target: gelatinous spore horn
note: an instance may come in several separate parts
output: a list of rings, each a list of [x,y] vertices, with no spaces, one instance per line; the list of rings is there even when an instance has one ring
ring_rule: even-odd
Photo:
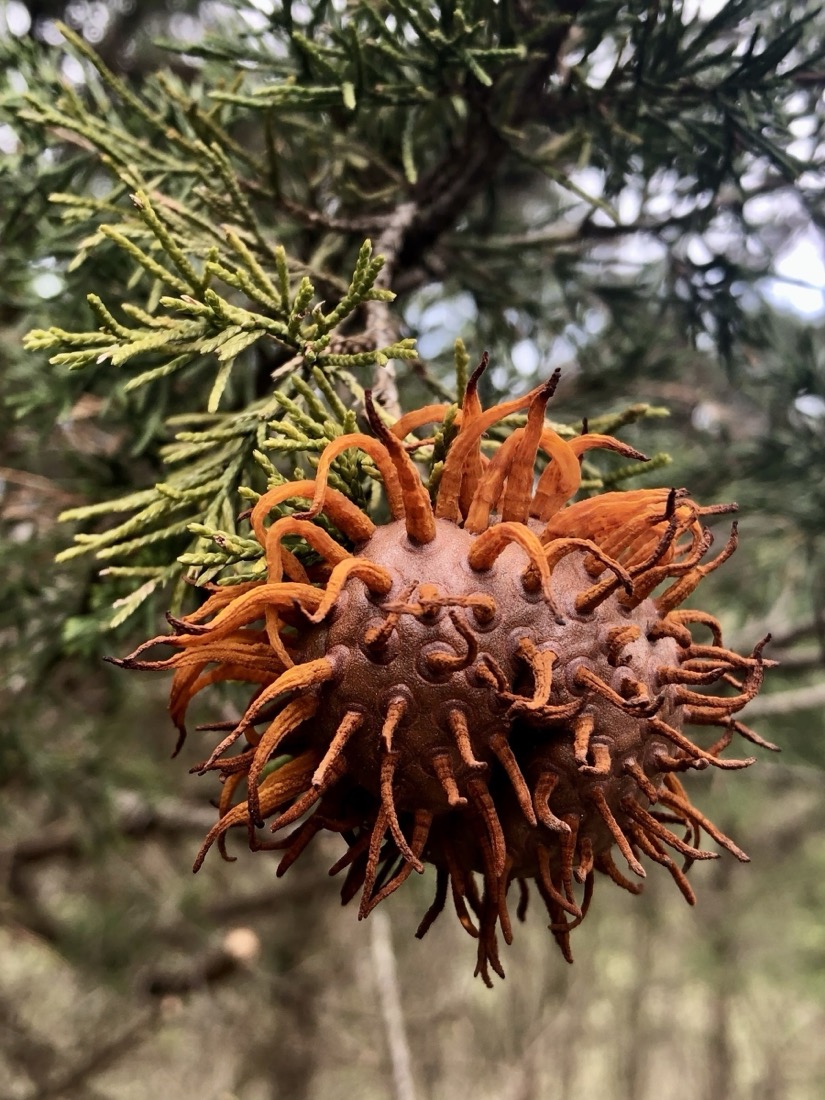
[[[388,425],[366,394],[370,432],[336,437],[320,456],[316,478],[279,485],[261,495],[249,517],[268,570],[261,582],[211,588],[203,606],[117,663],[127,668],[172,671],[170,709],[182,745],[190,703],[216,685],[234,680],[249,687],[249,702],[236,722],[213,720],[199,728],[221,733],[215,749],[192,770],[220,776],[219,816],[197,856],[196,870],[214,844],[225,857],[229,830],[245,831],[250,848],[279,850],[282,875],[321,831],[338,835],[346,848],[334,865],[344,903],[360,895],[359,917],[365,917],[416,872],[435,867],[434,898],[417,931],[421,937],[449,906],[476,944],[476,971],[486,982],[503,973],[500,947],[513,939],[512,905],[522,920],[533,888],[562,954],[572,960],[570,934],[589,912],[598,876],[638,894],[650,864],[664,866],[689,904],[696,900],[685,873],[691,864],[718,856],[703,846],[703,836],[741,861],[746,854],[692,804],[677,775],[710,767],[736,771],[754,760],[722,756],[736,733],[755,745],[774,748],[735,716],[759,690],[766,667],[762,642],[746,657],[726,648],[714,616],[679,606],[736,549],[736,528],[716,556],[707,558],[713,537],[704,521],[734,506],[699,507],[684,489],[645,489],[606,493],[569,503],[579,490],[581,454],[598,447],[641,461],[645,456],[612,437],[588,433],[567,441],[544,422],[558,377],[494,408],[483,409],[476,386],[487,357],[470,379],[461,409],[435,404]],[[353,448],[368,455],[384,484],[390,519],[380,527],[328,483],[336,461]],[[411,434],[450,417],[450,444],[431,499],[423,445]],[[527,415],[491,453],[481,451],[487,429],[518,412]],[[163,644],[172,655],[150,660],[149,650]]]

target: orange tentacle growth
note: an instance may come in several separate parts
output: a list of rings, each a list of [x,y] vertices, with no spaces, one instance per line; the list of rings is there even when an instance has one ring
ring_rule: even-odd
[[[395,876],[375,893],[365,907],[364,912],[365,917],[378,905],[399,888],[420,862],[427,840],[434,815],[428,811],[420,810],[415,813],[411,842],[409,846],[413,859],[406,861]]]
[[[550,851],[546,845],[540,844],[537,849],[537,856],[539,875],[539,882],[548,896],[559,909],[568,913],[575,918],[581,915],[581,909],[575,902],[570,900],[561,892],[552,879],[550,860]],[[551,911],[551,919],[553,915]]]
[[[738,527],[734,521],[729,539],[726,545],[713,561],[696,567],[669,588],[655,600],[656,607],[662,615],[669,613],[686,599],[696,588],[702,579],[716,569],[734,553],[738,543]]]
[[[583,884],[593,871],[595,860],[592,841],[588,836],[583,836],[580,842],[580,859],[579,864],[574,872],[574,876],[577,882]],[[584,916],[586,909],[583,903],[582,908]]]
[[[635,760],[631,759],[624,763],[624,771],[633,777],[637,786],[643,795],[648,799],[651,804],[655,804],[658,801],[660,792],[653,784],[639,764]]]
[[[523,701],[523,708],[528,709],[534,709],[546,706],[549,702],[553,680],[553,667],[558,659],[557,653],[549,649],[539,649],[530,638],[524,637],[519,643],[517,654],[528,662],[533,676],[533,695],[531,699]]]
[[[554,832],[565,833],[570,831],[569,825],[550,810],[549,805],[549,800],[559,781],[559,777],[557,773],[547,770],[540,775],[533,794],[534,805],[538,819],[544,826]]]
[[[282,546],[279,549],[280,564],[282,571],[290,580],[302,583],[309,583],[309,576],[298,558],[290,550]]]
[[[435,897],[418,930],[424,934],[452,896],[458,920],[477,941],[477,971],[487,982],[502,969],[498,946],[513,939],[507,893],[511,881],[519,887],[518,917],[523,919],[529,881],[535,882],[563,957],[571,960],[570,935],[589,909],[597,871],[634,894],[641,888],[618,871],[610,852],[618,846],[633,874],[644,876],[643,857],[665,867],[689,903],[695,899],[684,875],[693,861],[714,856],[701,848],[704,832],[742,860],[745,854],[693,807],[674,775],[710,767],[740,769],[752,761],[723,758],[735,734],[772,748],[732,715],[758,691],[766,667],[761,642],[749,657],[726,649],[715,617],[674,608],[734,549],[736,533],[716,561],[701,565],[710,538],[701,523],[731,506],[698,506],[683,489],[665,488],[606,493],[565,506],[580,485],[579,458],[596,446],[636,460],[645,456],[611,437],[589,432],[568,442],[544,423],[545,406],[557,379],[491,409],[482,409],[477,384],[486,356],[468,384],[462,408],[433,404],[386,427],[368,393],[365,404],[373,431],[337,438],[320,455],[317,478],[285,483],[267,491],[250,511],[252,529],[265,553],[266,579],[232,588],[207,585],[205,603],[185,618],[168,617],[173,634],[147,642],[119,664],[129,668],[172,670],[170,711],[182,737],[188,707],[210,687],[232,681],[245,688],[248,700],[239,722],[214,719],[198,728],[215,732],[221,743],[195,771],[217,772],[222,784],[218,819],[198,857],[197,867],[213,843],[224,853],[229,828],[246,827],[250,849],[278,849],[281,875],[323,831],[341,835],[347,849],[331,871],[346,868],[342,902],[361,894],[359,916],[365,916],[428,862],[437,866]],[[354,445],[374,459],[386,488],[393,520],[378,529],[348,498],[327,486],[335,458]],[[482,454],[487,428],[526,408],[525,426],[495,434],[500,446]],[[408,435],[439,420],[457,428],[432,434],[451,441],[443,466],[433,442]],[[684,733],[686,723],[718,728],[701,748]],[[693,623],[710,629],[710,646],[693,641]],[[150,648],[164,642],[173,656],[151,661]],[[533,491],[537,450],[549,459]],[[427,487],[440,479],[435,516]],[[275,836],[264,841],[258,830],[266,818]]]
[[[450,711],[448,722],[459,752],[460,757],[465,767],[469,770],[475,772],[487,770],[487,765],[475,758],[473,751],[469,728],[465,715],[458,708]]]
[[[573,886],[573,865],[582,819],[578,814],[567,814],[564,819],[568,824],[569,832],[561,837],[561,878],[565,895],[571,903],[575,902]]]
[[[629,445],[611,436],[593,433],[589,433],[572,438],[569,442],[569,446],[577,457],[581,457],[586,452],[593,449],[605,449],[613,451],[625,457],[644,462],[650,461],[648,456]]]
[[[482,822],[490,848],[490,853],[492,861],[491,870],[496,877],[504,874],[506,862],[506,843],[501,824],[496,808],[486,784],[476,777],[468,780],[467,787],[470,801]]]
[[[551,461],[541,474],[536,487],[530,514],[544,521],[549,521],[558,511],[578,490],[581,478],[579,461],[571,446],[552,429],[545,428],[541,437],[541,449],[550,456]]]
[[[673,878],[689,905],[694,905],[696,901],[695,895],[684,873],[674,862],[657,839],[644,831],[638,824],[631,822],[628,826],[628,830],[639,848],[644,854],[666,868]]]
[[[513,752],[505,736],[499,732],[490,737],[489,744],[504,769],[511,783],[520,807],[528,822],[534,826],[538,823],[532,803],[530,791]]]
[[[708,763],[717,768],[738,770],[749,766],[755,762],[755,758],[751,757],[740,760],[721,760],[696,745],[680,732],[667,723],[658,718],[654,717],[649,719],[650,724],[653,729],[665,737],[690,757],[696,759],[707,760]]]
[[[325,497],[329,490],[328,479],[332,463],[343,453],[351,448],[356,448],[367,454],[376,464],[383,480],[388,502],[393,519],[402,519],[404,515],[404,501],[396,470],[387,450],[379,440],[361,433],[353,433],[333,439],[325,448],[320,456],[316,473],[314,494],[310,508],[296,515],[302,519],[310,519],[316,516],[324,509]]]
[[[512,468],[525,429],[518,429],[498,448],[481,476],[464,522],[464,529],[477,534],[482,532],[488,528],[491,512],[498,508],[503,487]]]
[[[201,691],[215,683],[228,682],[248,682],[266,686],[278,674],[270,669],[264,673],[250,666],[226,662],[197,676],[187,691],[178,698],[174,706],[170,706],[170,715],[177,728],[185,734],[184,720],[187,708],[193,697]]]
[[[390,430],[399,440],[404,440],[406,436],[427,424],[440,422],[444,420],[448,413],[455,406],[448,404],[431,404],[406,414],[401,417],[391,426]],[[459,411],[457,418],[461,415]]]
[[[645,528],[655,516],[659,515],[659,522],[667,522],[663,513],[671,492],[668,488],[609,492],[576,502],[552,516],[541,535],[542,541],[571,535],[589,538],[605,548],[608,539],[617,544],[615,548],[611,544],[610,551],[618,555],[628,543],[628,532],[636,533],[634,522]],[[652,539],[658,540],[654,532]]]
[[[461,515],[466,517],[483,471],[483,465],[479,441],[465,460],[459,495],[459,508]],[[477,367],[469,378],[462,403],[462,425],[469,426],[481,415],[482,409],[478,391],[478,383],[488,364],[488,357],[485,353]]]
[[[525,523],[531,511],[534,466],[539,445],[549,437],[551,430],[544,427],[544,417],[546,406],[556,390],[561,372],[557,370],[539,391],[529,407],[526,427],[520,436],[517,450],[514,456],[501,509],[502,520]]]
[[[366,514],[337,490],[327,486],[324,492],[323,510],[344,535],[355,543],[362,543],[371,538],[375,531],[375,526]],[[261,496],[252,509],[250,519],[256,538],[261,545],[265,546],[264,520],[272,509],[290,499],[295,498],[313,499],[316,487],[316,480],[303,480],[292,482],[288,482],[269,490]]]
[[[272,582],[280,580],[282,542],[283,537],[294,536],[300,537],[333,566],[351,555],[346,550],[320,527],[313,523],[302,520],[294,516],[286,516],[274,522],[266,532],[265,545],[268,579]]]
[[[318,755],[316,751],[309,751],[297,757],[266,777],[260,785],[258,792],[258,809],[261,816],[266,817],[306,788],[311,773],[317,765]],[[209,850],[218,838],[222,836],[232,827],[242,825],[250,826],[249,804],[245,802],[236,806],[217,822],[207,835],[193,865],[193,871],[198,872]]]
[[[599,853],[595,858],[595,867],[606,875],[618,886],[632,894],[637,895],[643,892],[643,884],[634,882],[622,875],[612,858],[609,849]]]
[[[281,635],[283,623],[277,609],[270,605],[264,609],[264,620],[267,638],[270,646],[285,668],[293,667],[294,662],[287,650]]]
[[[282,582],[273,584],[262,584],[243,594],[233,603],[224,608],[212,622],[205,633],[180,635],[169,642],[200,648],[227,637],[237,630],[263,618],[268,606],[278,610],[292,610],[297,603],[305,611],[312,611],[320,604],[323,594],[320,590],[311,586],[292,582]]]
[[[751,862],[746,853],[739,847],[686,799],[672,792],[662,792],[661,801],[677,810],[693,821],[718,843],[732,854],[742,863]]]
[[[474,663],[478,652],[478,644],[476,636],[472,629],[461,620],[455,612],[451,611],[449,615],[450,619],[457,631],[467,644],[467,651],[464,655],[443,651],[428,652],[425,656],[425,663],[434,674],[441,675],[452,672],[456,672],[468,667]]]
[[[259,781],[263,768],[284,738],[294,731],[304,720],[312,716],[318,708],[317,700],[311,696],[303,696],[286,705],[265,731],[258,744],[247,777],[249,814],[253,823],[259,827],[263,825],[259,796]]]
[[[281,696],[289,693],[318,687],[335,675],[336,663],[331,657],[322,657],[315,660],[293,666],[285,671],[256,697],[245,713],[238,727],[243,732],[258,721],[263,710]]]
[[[640,877],[646,877],[646,872],[634,855],[628,840],[612,812],[601,788],[595,786],[589,793],[590,798],[610,831],[618,847],[631,870]]]
[[[429,496],[415,466],[402,443],[384,424],[373,404],[371,391],[367,390],[365,394],[365,404],[370,425],[388,451],[399,480],[405,512],[404,515],[407,534],[410,539],[419,544],[427,544],[435,538],[435,523]]]
[[[460,431],[452,443],[445,462],[439,487],[435,513],[437,517],[447,519],[457,524],[462,520],[459,504],[459,491],[466,463],[485,432],[498,421],[528,406],[542,387],[537,387],[526,394],[480,413],[469,425],[465,417],[462,421]]]
[[[535,534],[523,524],[512,522],[502,522],[490,528],[479,536],[473,543],[468,555],[468,561],[472,569],[483,571],[492,568],[500,554],[512,543],[519,545],[526,553],[530,564],[539,575],[545,599],[550,606],[554,606],[551,588],[551,575],[544,548]]]
[[[325,786],[330,769],[337,768],[341,770],[341,761],[344,748],[352,736],[364,724],[364,715],[358,711],[351,710],[344,715],[325,754],[312,778],[312,786],[317,789]]]
[[[612,756],[609,745],[603,742],[592,742],[591,749],[593,764],[582,763],[579,767],[580,774],[601,778],[608,778],[612,773]]]
[[[331,662],[324,657],[313,662],[289,668],[255,698],[240,721],[229,735],[220,742],[200,770],[205,771],[212,767],[215,763],[257,720],[262,711],[275,700],[286,693],[313,687],[321,684],[335,673]]]
[[[445,868],[439,867],[436,873],[436,891],[434,900],[422,919],[415,934],[416,938],[420,939],[424,937],[445,907],[449,885],[449,874]]]
[[[449,753],[435,753],[431,759],[433,770],[441,785],[447,798],[449,807],[454,808],[466,805],[467,799],[460,794],[453,769]]]
[[[382,805],[378,810],[370,836],[367,860],[362,891],[362,898],[358,914],[359,921],[368,915],[370,902],[374,890],[380,852],[386,835],[388,820],[386,811]]]
[[[193,626],[206,620],[232,602],[241,594],[259,586],[260,581],[249,581],[237,585],[225,586],[217,586],[207,585],[202,589],[211,593],[203,604],[185,617],[181,624],[182,631],[187,633],[187,626],[190,630]],[[173,623],[173,618],[167,613],[167,619]]]
[[[622,651],[641,636],[641,629],[636,623],[630,623],[611,628],[607,633],[606,644],[606,654],[609,665],[618,666],[621,660]]]
[[[362,558],[349,557],[335,566],[315,611],[307,617],[311,623],[318,623],[322,621],[334,605],[347,582],[352,578],[360,579],[371,593],[382,595],[388,594],[392,586],[392,575],[382,566]]]
[[[393,778],[398,759],[398,753],[393,750],[393,738],[398,725],[402,722],[409,703],[402,697],[397,697],[391,701],[381,730],[382,748],[380,786],[381,802],[385,812],[391,833],[401,855],[419,873],[423,873],[424,867],[420,860],[412,851],[403,834],[398,820],[393,791]]]
[[[723,648],[722,628],[717,619],[708,613],[695,609],[680,609],[671,611],[666,616],[667,620],[686,626],[695,623],[707,626],[711,632],[714,646]]]
[[[597,560],[614,574],[617,582],[628,589],[632,588],[632,580],[628,572],[623,565],[608,555],[592,540],[570,537],[556,539],[545,545],[545,556],[550,570],[554,569],[560,560],[568,554],[575,551],[584,552]],[[577,596],[575,601],[576,611],[581,612],[585,611],[586,593]]]
[[[637,822],[643,832],[651,834],[681,854],[693,860],[709,860],[718,858],[718,854],[693,847],[683,841],[632,799],[624,798],[621,802],[621,809]]]
[[[595,726],[595,720],[592,714],[583,714],[574,721],[574,757],[579,767],[586,765],[590,748],[591,739]]]
[[[692,570],[711,546],[713,539],[712,533],[705,529],[695,546],[683,560],[677,562],[672,561],[648,569],[644,575],[639,577],[635,582],[632,595],[623,597],[622,604],[627,607],[635,607],[650,595],[661,582],[670,577],[676,577],[683,576]]]

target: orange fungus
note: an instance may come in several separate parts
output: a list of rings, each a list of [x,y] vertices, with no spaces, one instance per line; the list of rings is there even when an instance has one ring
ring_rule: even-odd
[[[463,927],[477,942],[477,974],[502,974],[498,940],[512,941],[511,903],[523,918],[530,885],[547,908],[550,930],[568,960],[570,932],[588,912],[597,873],[636,894],[650,862],[664,866],[690,904],[695,898],[685,873],[693,861],[717,857],[701,846],[703,833],[743,862],[748,857],[692,804],[678,776],[693,769],[746,767],[753,760],[723,757],[734,734],[773,748],[733,716],[759,691],[765,664],[761,642],[748,657],[726,649],[714,616],[680,605],[736,549],[736,527],[714,558],[704,518],[735,507],[701,507],[681,488],[608,492],[569,504],[579,488],[581,455],[602,447],[636,460],[645,457],[612,437],[588,433],[567,442],[546,424],[544,414],[558,377],[520,397],[484,411],[475,389],[486,358],[468,386],[433,498],[413,457],[422,442],[411,433],[448,416],[451,406],[428,406],[387,427],[366,397],[372,433],[336,438],[321,455],[315,480],[284,483],[263,494],[251,511],[251,527],[266,556],[266,581],[217,588],[194,614],[172,622],[176,633],[147,642],[119,664],[129,668],[172,670],[171,714],[183,738],[186,711],[193,697],[218,682],[240,681],[252,689],[248,705],[238,723],[212,725],[226,735],[195,771],[220,775],[219,817],[196,859],[196,870],[215,843],[224,854],[228,830],[245,829],[251,848],[279,848],[282,874],[322,829],[339,834],[346,848],[332,870],[343,874],[343,901],[359,896],[361,918],[429,863],[435,867],[435,897],[417,932],[422,937],[450,900]],[[331,463],[349,447],[368,453],[383,480],[391,519],[379,527],[327,481]],[[487,458],[480,445],[486,432],[505,417],[526,410],[526,420]],[[312,548],[315,564],[306,566],[283,544],[286,537]],[[163,642],[174,651],[166,660],[146,660],[146,650]],[[298,498],[304,509],[272,519],[273,508]],[[717,727],[717,739],[685,729]]]

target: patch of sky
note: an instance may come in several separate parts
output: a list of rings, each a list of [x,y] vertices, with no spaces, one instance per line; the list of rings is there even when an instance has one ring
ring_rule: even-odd
[[[32,288],[35,294],[41,299],[48,300],[55,298],[61,293],[65,285],[64,280],[59,276],[53,273],[43,273],[35,276],[32,280]]]
[[[28,83],[22,73],[16,69],[11,69],[6,76],[9,89],[19,95],[24,94],[28,89]]]
[[[38,35],[40,39],[48,45],[55,46],[60,46],[66,44],[63,36],[57,26],[55,20],[47,19],[38,25]]]
[[[661,241],[649,235],[642,233],[635,233],[627,237],[623,242],[621,248],[621,257],[625,264],[634,267],[641,267],[660,262],[664,259],[667,253],[666,245]]]
[[[240,13],[242,19],[253,31],[260,32],[265,31],[270,24],[269,18],[265,13],[254,10],[247,9],[242,10]]]
[[[825,398],[818,394],[804,393],[797,396],[794,401],[794,406],[797,411],[805,417],[814,420],[822,420],[825,416]]]
[[[682,13],[682,22],[686,24],[698,18],[704,21],[710,20],[726,6],[728,0],[683,0],[681,5]]]
[[[65,284],[63,277],[56,271],[57,263],[55,257],[46,257],[32,265],[31,286],[33,292],[40,298],[46,300],[55,298],[63,291]]]
[[[637,220],[640,214],[642,205],[642,194],[638,187],[625,187],[614,202],[621,224],[632,224]]]
[[[571,182],[583,192],[594,197],[601,197],[604,189],[605,174],[602,170],[592,166],[587,166],[574,170],[569,177]]]
[[[545,364],[548,370],[552,370],[558,367],[565,367],[569,368],[575,363],[577,356],[577,347],[567,334],[562,334],[553,339],[549,347],[548,354],[545,360]]]
[[[523,339],[513,345],[511,351],[511,358],[517,373],[523,377],[533,377],[539,369],[540,357],[536,344],[531,340]]]
[[[69,25],[79,29],[86,40],[92,44],[100,43],[107,31],[111,20],[111,13],[108,5],[98,0],[73,0],[66,8],[66,19]]]
[[[774,275],[761,280],[761,289],[768,302],[781,310],[796,313],[812,321],[825,320],[825,263],[821,239],[809,231],[794,239],[778,253],[774,265]]]
[[[291,18],[294,23],[301,26],[308,26],[312,21],[314,14],[311,6],[302,2],[291,4]]]
[[[698,266],[703,266],[712,262],[714,255],[709,248],[705,240],[701,236],[693,234],[688,240],[686,251],[687,258],[694,264]]]
[[[103,172],[95,172],[91,177],[88,186],[89,190],[94,198],[102,200],[110,198],[113,184],[111,178]]]
[[[604,331],[607,324],[607,314],[605,310],[593,308],[585,311],[582,322],[584,331],[588,336],[597,336]]]
[[[475,321],[477,314],[475,301],[469,293],[459,293],[446,298],[434,297],[444,289],[440,286],[428,288],[427,300],[422,297],[408,305],[405,317],[413,330],[418,332],[418,347],[423,359],[433,358],[448,351],[465,324]]]
[[[60,66],[61,74],[73,85],[82,85],[86,83],[86,75],[82,65],[74,56],[67,54],[61,59]]]
[[[7,30],[13,37],[23,37],[28,33],[31,27],[31,17],[26,5],[15,0],[9,0],[0,11],[0,19],[4,23]]]
[[[502,366],[494,366],[490,373],[490,377],[492,385],[497,391],[502,392],[507,390],[511,382],[510,374],[506,368]]]
[[[203,38],[204,28],[201,21],[186,13],[174,13],[169,20],[169,34],[175,39],[182,42],[191,43],[199,42]]]
[[[691,415],[691,424],[697,431],[716,433],[722,424],[719,405],[709,401],[700,401],[693,409]]]
[[[0,152],[9,155],[14,153],[18,150],[19,144],[18,136],[11,126],[5,124],[0,126]]]

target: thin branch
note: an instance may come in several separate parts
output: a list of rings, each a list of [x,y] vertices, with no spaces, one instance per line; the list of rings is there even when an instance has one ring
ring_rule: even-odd
[[[383,909],[378,909],[371,917],[372,934],[371,939],[372,954],[381,1010],[393,1068],[394,1090],[394,1100],[415,1100],[415,1088],[412,1074],[411,1055],[405,1028],[398,985],[390,921]]]
[[[541,41],[533,42],[533,51],[540,59],[525,68],[522,81],[506,119],[496,124],[493,120],[493,108],[502,96],[497,83],[488,89],[476,90],[467,97],[470,107],[462,143],[449,151],[443,160],[418,180],[414,192],[418,205],[418,213],[406,237],[400,260],[401,269],[408,270],[418,267],[443,233],[451,229],[474,197],[480,193],[493,177],[510,146],[504,128],[517,128],[540,113],[541,93],[549,76],[557,71],[573,20],[583,6],[580,0],[569,0],[557,6],[559,17]]]
[[[122,792],[121,804],[117,809],[112,829],[123,836],[137,838],[149,835],[175,835],[208,831],[214,823],[215,811],[203,805],[192,805],[179,800],[168,799],[153,805],[131,792]],[[0,862],[7,865],[10,877],[26,866],[54,858],[80,858],[85,852],[83,828],[72,825],[60,825],[47,830],[44,834],[24,838],[0,854]]]
[[[343,218],[324,212],[310,209],[281,194],[278,198],[279,205],[296,220],[310,227],[356,234],[373,233],[379,230],[385,230],[392,222],[394,213],[373,213],[365,217],[351,217]],[[254,186],[251,181],[245,181],[251,190]]]
[[[78,496],[67,491],[46,477],[10,467],[0,466],[0,482],[6,482],[20,485],[44,496],[50,496],[62,501],[78,501],[82,499]]]
[[[249,967],[259,955],[261,947],[260,939],[252,929],[236,927],[226,932],[220,944],[211,947],[189,959],[184,967],[156,969],[144,976],[143,987],[151,996],[158,997],[187,994],[210,987],[228,980]]]
[[[768,716],[789,714],[799,710],[815,708],[825,706],[825,682],[804,687],[796,688],[755,698],[748,705],[742,716],[748,720]]]
[[[159,1009],[153,1005],[149,1010],[145,1011],[119,1034],[96,1047],[84,1055],[72,1066],[37,1088],[25,1100],[59,1100],[86,1083],[88,1078],[104,1071],[148,1039],[162,1019]]]
[[[413,201],[399,204],[376,243],[376,253],[384,257],[384,265],[376,281],[376,288],[390,288],[405,235],[417,212],[417,206]],[[387,302],[379,301],[368,301],[365,307],[367,316],[366,332],[376,347],[384,347],[395,343],[399,336],[399,320],[397,314],[392,313]],[[373,377],[373,396],[380,405],[396,419],[402,416],[397,386],[395,362],[390,359],[385,365],[376,365]]]

